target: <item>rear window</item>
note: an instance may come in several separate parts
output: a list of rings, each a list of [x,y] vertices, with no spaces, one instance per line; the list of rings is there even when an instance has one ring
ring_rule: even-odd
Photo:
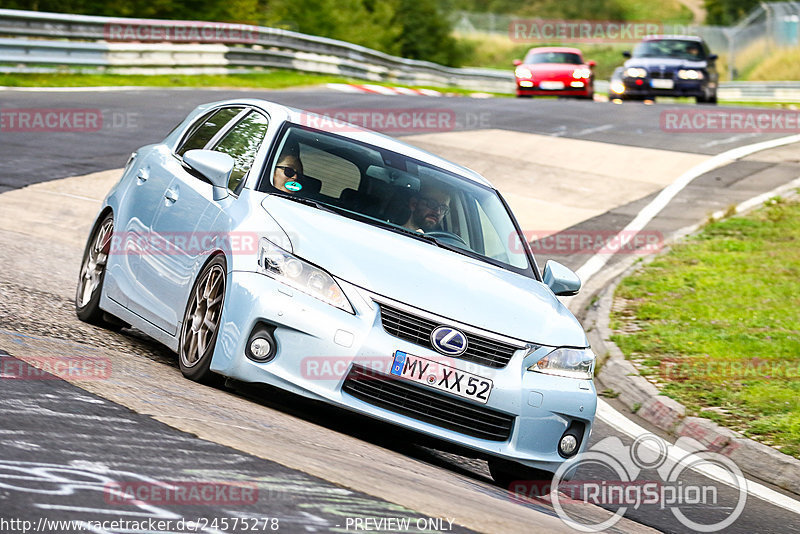
[[[361,174],[358,167],[350,161],[326,151],[318,149],[300,142],[299,147],[300,156],[304,166],[304,172],[306,176],[321,180],[321,188],[319,192],[324,195],[335,198],[339,198],[343,190],[348,189],[358,190],[361,182]]]

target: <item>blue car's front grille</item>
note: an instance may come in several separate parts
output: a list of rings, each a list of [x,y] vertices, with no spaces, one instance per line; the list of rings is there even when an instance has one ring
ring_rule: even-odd
[[[438,326],[448,326],[445,322],[439,323],[381,303],[380,305],[383,328],[389,334],[427,348],[434,350],[431,341],[431,334]],[[468,344],[467,350],[462,355],[454,357],[494,368],[502,368],[506,366],[513,355],[520,348],[488,337],[479,336],[471,333],[465,333]]]
[[[344,383],[343,391],[363,401],[378,407],[450,430],[481,439],[496,441],[505,441],[509,439],[514,421],[513,416],[446,395],[430,389],[412,384],[404,380],[375,372],[358,366],[353,366]]]
[[[649,73],[650,77],[654,79],[674,79],[674,71],[664,71],[654,70]]]

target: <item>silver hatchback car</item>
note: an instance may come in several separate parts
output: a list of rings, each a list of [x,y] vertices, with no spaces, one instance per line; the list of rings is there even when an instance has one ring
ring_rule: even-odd
[[[456,444],[488,460],[493,475],[500,483],[551,472],[586,447],[595,415],[594,358],[583,329],[555,295],[574,295],[581,282],[568,268],[550,261],[541,272],[504,198],[483,178],[474,172],[383,135],[262,100],[233,100],[199,106],[159,144],[145,146],[130,156],[123,175],[106,198],[86,245],[76,296],[78,317],[98,325],[128,323],[178,352],[181,371],[192,380],[209,382],[221,376],[276,386]]]

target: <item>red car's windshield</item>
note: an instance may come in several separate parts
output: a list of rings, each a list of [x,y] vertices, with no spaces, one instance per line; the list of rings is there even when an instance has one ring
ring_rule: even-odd
[[[578,54],[566,52],[529,52],[525,59],[524,63],[529,64],[540,64],[544,63],[561,64],[566,64],[579,65],[583,64],[582,57]]]

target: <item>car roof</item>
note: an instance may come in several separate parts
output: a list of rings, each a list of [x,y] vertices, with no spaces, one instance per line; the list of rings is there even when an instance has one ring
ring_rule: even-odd
[[[674,35],[665,34],[663,35],[650,35],[643,38],[643,41],[660,40],[664,39],[675,40],[681,40],[699,42],[703,42],[702,38],[698,36]]]
[[[532,48],[526,53],[537,52],[564,52],[575,53],[581,55],[583,54],[580,49],[569,47],[535,47],[537,48]]]
[[[406,155],[423,162],[449,171],[471,181],[494,188],[490,182],[475,171],[388,136],[344,121],[336,121],[348,127],[330,133],[388,150]],[[273,120],[278,120],[303,126],[318,123],[321,118],[328,124],[332,122],[330,118],[326,118],[321,114],[294,108],[266,100],[245,98],[245,99],[226,100],[200,106],[204,110],[219,107],[234,105],[245,105],[259,108],[268,113]],[[334,107],[330,109],[331,113],[337,111]],[[326,128],[318,128],[324,132]],[[340,111],[346,111],[343,107]]]

